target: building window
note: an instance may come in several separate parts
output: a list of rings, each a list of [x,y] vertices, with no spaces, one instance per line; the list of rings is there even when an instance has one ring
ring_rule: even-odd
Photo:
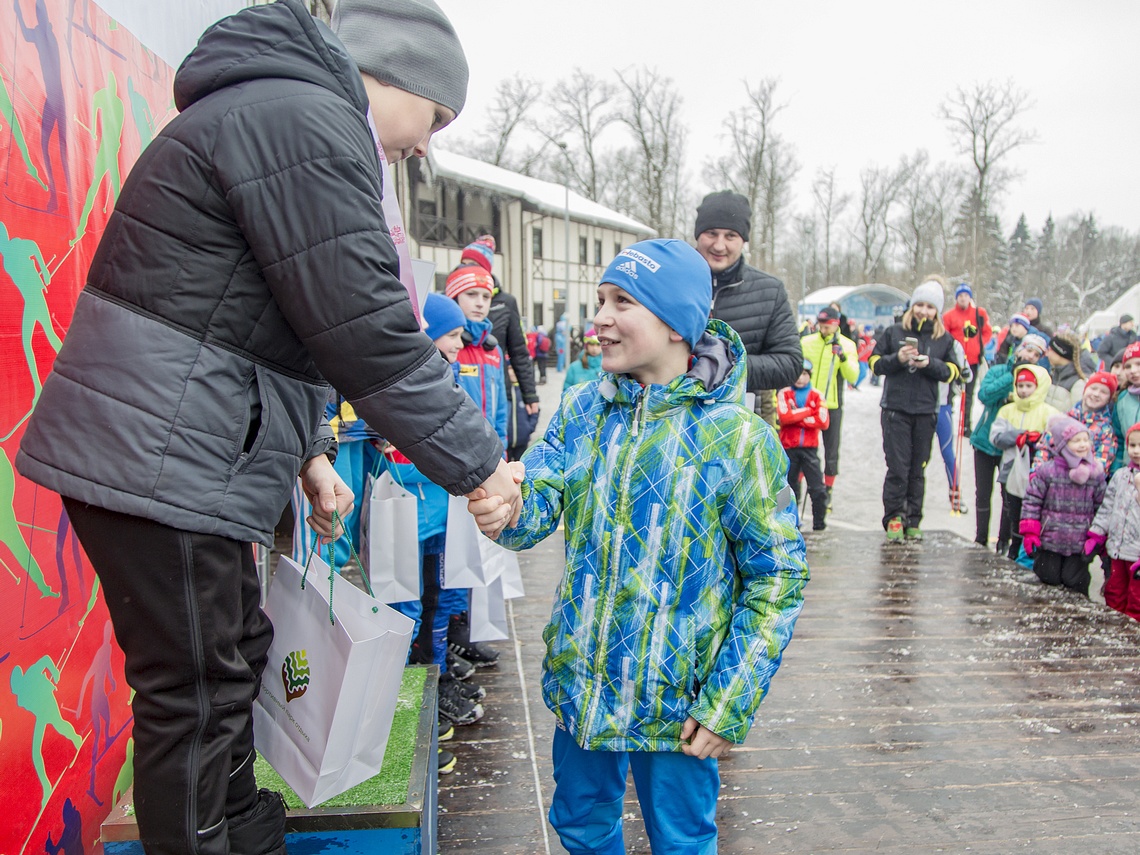
[[[595,239],[594,244],[595,265],[601,266],[603,264],[602,257],[602,241],[598,239]]]
[[[579,263],[584,265],[588,263],[588,242],[586,237],[579,237]]]
[[[614,242],[614,256],[616,257],[620,254],[622,250],[622,245],[618,242]]]
[[[541,228],[537,227],[532,227],[532,256],[535,258],[543,258],[543,232]]]

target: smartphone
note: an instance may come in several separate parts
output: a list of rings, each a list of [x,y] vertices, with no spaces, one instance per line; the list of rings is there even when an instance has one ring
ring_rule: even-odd
[[[904,345],[912,347],[917,349],[918,345],[918,340],[914,337],[906,337],[904,340]]]

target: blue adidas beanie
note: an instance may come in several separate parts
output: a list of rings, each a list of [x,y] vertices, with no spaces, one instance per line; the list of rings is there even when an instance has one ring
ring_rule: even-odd
[[[636,243],[619,253],[604,272],[601,281],[622,288],[678,334],[693,348],[705,330],[710,315],[712,296],[712,274],[707,262],[693,247],[680,240],[653,239]]]
[[[454,330],[465,326],[466,318],[458,304],[453,300],[439,293],[431,292],[427,296],[421,311],[425,326],[424,332],[434,340]]]

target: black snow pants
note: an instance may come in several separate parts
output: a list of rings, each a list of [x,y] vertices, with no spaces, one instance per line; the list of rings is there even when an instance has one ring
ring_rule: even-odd
[[[881,414],[883,445],[887,468],[882,494],[884,511],[883,522],[884,529],[893,517],[902,517],[905,527],[918,528],[921,522],[925,489],[925,468],[930,457],[937,418],[936,414],[912,414],[890,409],[882,409]]]

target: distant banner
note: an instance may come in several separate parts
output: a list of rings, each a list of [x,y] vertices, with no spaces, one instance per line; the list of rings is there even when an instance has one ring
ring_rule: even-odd
[[[88,267],[128,170],[159,129],[175,112],[172,99],[173,67],[90,0],[9,0],[0,4],[0,449],[0,775],[5,784],[5,820],[0,827],[0,853],[74,854],[92,851],[99,838],[100,823],[132,779],[130,691],[97,581],[56,495],[17,476],[12,465],[24,427],[65,335]],[[162,10],[197,5],[183,0],[118,0],[153,17]],[[217,3],[200,2],[199,14],[211,15]]]

